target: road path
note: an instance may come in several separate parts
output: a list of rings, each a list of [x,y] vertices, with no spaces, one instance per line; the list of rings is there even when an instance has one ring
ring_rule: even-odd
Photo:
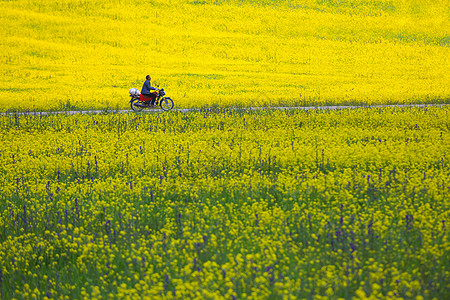
[[[226,109],[231,109],[235,110],[239,109],[248,110],[264,110],[268,109],[283,110],[333,110],[346,109],[369,108],[378,108],[401,107],[417,107],[424,108],[422,107],[441,106],[446,106],[450,104],[405,104],[403,105],[382,105],[360,106],[319,106],[297,107],[259,107],[237,108],[223,108]],[[90,114],[113,113],[135,113],[131,110],[82,110],[80,111],[44,111],[22,112],[16,112],[0,113],[0,115],[40,115],[63,114]],[[209,109],[174,109],[171,111],[186,112],[207,110]],[[141,112],[146,113],[163,112],[163,110],[154,108],[152,109],[145,109]]]

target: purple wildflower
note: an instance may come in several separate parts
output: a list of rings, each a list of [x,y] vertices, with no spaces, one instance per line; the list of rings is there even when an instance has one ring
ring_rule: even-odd
[[[167,275],[165,276],[164,285],[164,290],[167,290],[168,288],[168,286],[170,282],[169,275]]]
[[[411,215],[406,215],[406,227],[408,230],[412,228],[413,218],[413,216]]]

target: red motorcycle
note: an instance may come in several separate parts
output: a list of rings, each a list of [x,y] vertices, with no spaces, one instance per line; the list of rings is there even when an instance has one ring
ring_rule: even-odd
[[[130,104],[133,111],[139,112],[146,108],[154,108],[159,106],[162,110],[166,111],[171,110],[174,106],[173,100],[169,97],[165,97],[165,93],[164,89],[155,90],[154,94],[156,94],[154,105],[150,105],[152,98],[144,96],[140,93],[138,89],[132,88],[129,92],[131,97]]]

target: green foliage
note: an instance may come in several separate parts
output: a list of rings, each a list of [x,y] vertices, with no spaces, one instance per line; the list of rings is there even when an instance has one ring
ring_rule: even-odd
[[[450,128],[448,107],[365,108],[333,110],[257,110],[227,109],[216,106],[199,111],[143,114],[13,114],[0,116],[0,186],[0,292],[3,298],[153,298],[314,298],[391,298],[444,298],[448,289],[449,199],[448,195]]]

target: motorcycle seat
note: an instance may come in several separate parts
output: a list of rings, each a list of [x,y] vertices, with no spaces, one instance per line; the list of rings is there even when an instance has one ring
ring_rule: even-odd
[[[142,94],[140,94],[140,100],[143,101],[149,101],[153,99],[150,97],[145,96]]]

